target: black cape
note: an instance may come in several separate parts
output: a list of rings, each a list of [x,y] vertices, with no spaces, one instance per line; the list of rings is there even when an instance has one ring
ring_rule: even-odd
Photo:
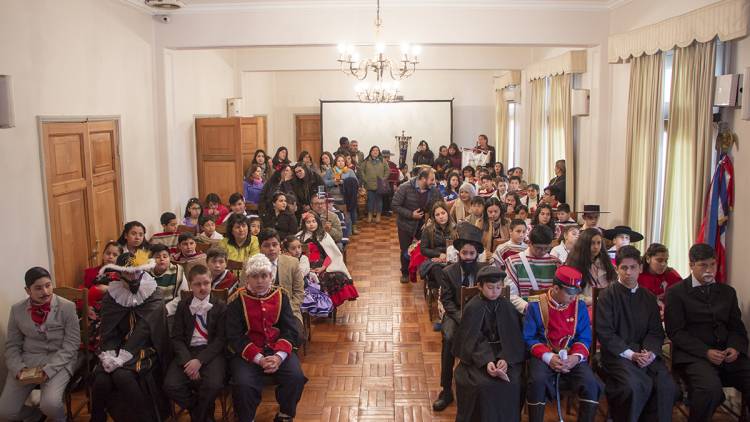
[[[491,302],[480,295],[474,297],[465,305],[460,325],[454,339],[453,354],[461,360],[455,372],[457,396],[457,412],[456,421],[520,421],[520,406],[522,383],[521,375],[525,357],[525,345],[522,335],[522,328],[520,316],[513,305],[503,297]],[[508,374],[510,383],[489,376],[486,371],[486,365],[490,362],[495,362],[499,359],[505,360],[509,364]],[[500,346],[490,344],[487,334],[489,327],[494,327]],[[494,321],[489,320],[494,306]]]

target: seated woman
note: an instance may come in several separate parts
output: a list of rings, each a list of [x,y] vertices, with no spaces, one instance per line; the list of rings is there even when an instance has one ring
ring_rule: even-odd
[[[423,229],[420,244],[420,252],[428,261],[424,262],[420,269],[421,273],[427,275],[426,279],[427,283],[430,288],[438,288],[439,276],[434,272],[439,271],[448,263],[447,258],[446,249],[456,237],[456,226],[449,217],[448,207],[445,202],[440,201],[434,204],[430,211],[429,220]]]
[[[457,224],[469,218],[471,214],[470,213],[471,201],[476,195],[476,188],[470,183],[464,182],[458,190],[458,199],[455,200],[450,211],[451,219]]]
[[[101,342],[98,356],[99,360],[93,372],[91,406],[91,422],[106,422],[108,412],[115,421],[152,421],[161,420],[158,414],[165,415],[169,409],[158,387],[162,378],[162,370],[167,366],[168,338],[165,309],[160,289],[148,271],[154,267],[145,251],[140,250],[134,254],[125,253],[118,257],[116,265],[109,264],[102,267],[100,272],[113,271],[119,273],[120,279],[110,282],[107,295],[102,299],[101,322]]]
[[[259,165],[251,165],[247,172],[248,176],[243,182],[245,199],[248,204],[259,205],[261,193],[264,187],[263,170]]]
[[[493,266],[485,266],[477,273],[480,295],[473,297],[463,308],[461,322],[454,337],[453,354],[461,360],[455,371],[455,377],[457,396],[457,422],[472,421],[519,421],[522,383],[522,370],[525,358],[525,345],[522,334],[521,316],[510,302],[502,296],[504,273]]]
[[[281,238],[284,238],[289,235],[293,235],[297,230],[297,221],[295,215],[287,210],[287,196],[284,192],[278,191],[273,194],[272,199],[272,208],[268,210],[261,216],[264,229],[265,228],[273,228],[277,230]]]
[[[226,226],[226,236],[218,244],[226,250],[227,250],[228,260],[232,261],[245,262],[252,256],[259,253],[259,246],[257,238],[249,233],[248,218],[240,214],[236,214],[229,217]]]
[[[298,201],[298,211],[295,216],[299,216],[304,211],[309,211],[312,198],[318,193],[319,187],[324,186],[324,182],[322,177],[317,172],[313,171],[312,166],[299,162],[293,167],[294,177],[291,182],[294,194]]]
[[[292,421],[296,413],[296,407],[302,395],[306,380],[297,356],[293,351],[293,347],[299,343],[300,337],[295,316],[292,311],[289,298],[280,288],[273,286],[272,265],[266,255],[258,254],[249,259],[245,267],[246,287],[239,289],[226,311],[226,339],[231,356],[229,361],[234,408],[240,421],[253,421],[259,404],[266,376],[270,375],[278,385],[276,389],[276,398],[279,404],[279,411],[273,420],[277,422]]]
[[[11,306],[4,354],[5,362],[8,371],[0,400],[0,417],[4,420],[50,420],[57,422],[66,421],[66,413],[63,399],[64,391],[76,369],[79,344],[81,340],[79,320],[73,303],[53,293],[53,285],[49,271],[40,267],[33,267],[26,272],[24,278],[27,297]],[[40,389],[41,396],[38,408],[26,406],[25,401],[37,384]]]
[[[337,307],[346,301],[356,299],[358,294],[344,261],[342,254],[329,234],[325,232],[319,217],[314,212],[309,212],[302,215],[302,230],[296,235],[301,242],[307,246],[311,270],[318,275],[322,289],[329,295],[335,307]]]

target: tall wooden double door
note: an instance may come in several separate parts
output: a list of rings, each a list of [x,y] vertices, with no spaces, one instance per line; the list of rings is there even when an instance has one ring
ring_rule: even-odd
[[[113,120],[80,122],[42,123],[43,157],[46,181],[46,189],[55,281],[58,286],[77,287],[81,282],[84,269],[99,262],[103,248],[107,242],[118,238],[123,220],[117,122]]]

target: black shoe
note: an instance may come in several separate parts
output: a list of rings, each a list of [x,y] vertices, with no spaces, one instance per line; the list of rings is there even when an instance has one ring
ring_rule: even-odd
[[[432,405],[434,411],[442,411],[448,407],[453,401],[453,396],[451,391],[447,391],[443,390],[440,394],[437,400]]]
[[[409,275],[406,275],[402,274],[400,279],[400,283],[405,284],[409,282]]]
[[[273,421],[274,422],[292,422],[294,418],[293,417],[285,416],[281,416],[277,413],[274,418]]]

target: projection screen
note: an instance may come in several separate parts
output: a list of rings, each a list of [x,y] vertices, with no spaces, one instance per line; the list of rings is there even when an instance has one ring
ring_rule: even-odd
[[[411,158],[420,140],[426,140],[436,155],[439,145],[448,145],[452,138],[452,100],[418,100],[376,104],[353,101],[331,101],[321,100],[321,130],[324,151],[335,152],[339,146],[339,137],[344,136],[358,141],[360,150],[366,155],[372,145],[377,145],[382,149],[389,149],[392,154],[392,161],[397,162],[399,156],[397,143],[394,137],[404,132],[406,136],[412,136],[412,141],[408,149],[406,162],[411,166]]]

